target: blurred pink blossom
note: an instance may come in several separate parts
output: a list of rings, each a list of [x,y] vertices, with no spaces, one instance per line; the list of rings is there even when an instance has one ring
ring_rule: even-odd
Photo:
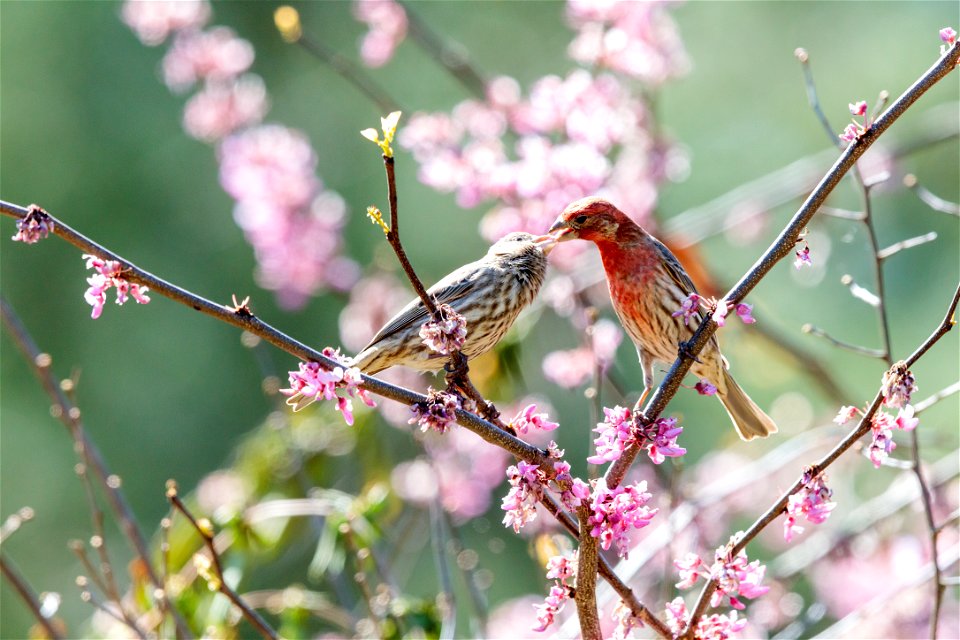
[[[163,59],[162,67],[164,80],[171,89],[178,91],[186,90],[196,82],[206,80],[217,82],[232,80],[250,67],[254,59],[254,51],[252,45],[247,41],[237,37],[233,31],[226,27],[214,27],[207,31],[186,31],[177,34]]]
[[[211,14],[210,5],[206,0],[128,0],[123,4],[121,12],[123,21],[132,29],[143,44],[150,46],[161,44],[172,32],[190,29],[200,29],[209,19]]]
[[[234,81],[208,83],[188,100],[184,108],[183,123],[184,129],[191,137],[206,142],[215,142],[235,131],[259,123],[268,111],[268,101],[265,87],[259,76],[248,74]]]
[[[340,338],[345,348],[355,353],[365,347],[370,340],[408,301],[410,297],[409,288],[402,286],[394,276],[379,273],[361,279],[350,289],[348,302],[339,315]]]
[[[537,409],[537,404],[529,404],[516,415],[509,423],[519,434],[526,434],[531,427],[543,431],[551,431],[559,427],[559,423],[550,421],[547,413],[535,413]]]
[[[392,0],[354,0],[353,9],[356,19],[368,25],[369,30],[362,39],[360,47],[361,58],[368,67],[380,67],[387,63],[392,57],[395,49],[406,37],[408,22],[405,10],[399,3]]]

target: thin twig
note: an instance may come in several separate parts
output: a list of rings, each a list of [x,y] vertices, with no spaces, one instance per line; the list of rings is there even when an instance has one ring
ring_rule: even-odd
[[[331,370],[341,365],[314,349],[286,335],[246,310],[238,310],[232,306],[218,304],[168,282],[138,267],[119,255],[92,241],[51,215],[55,222],[55,234],[87,253],[109,260],[120,262],[125,280],[147,286],[153,292],[258,336],[289,354],[306,361],[314,361]],[[472,431],[485,440],[533,464],[540,464],[552,469],[545,452],[505,432],[490,422],[471,412],[459,409],[455,412],[458,424]],[[426,396],[367,375],[362,375],[363,388],[374,394],[408,405],[427,402]],[[25,217],[28,209],[0,200],[0,213],[18,219]]]
[[[829,466],[871,429],[872,419],[883,400],[882,392],[878,391],[870,406],[864,413],[857,426],[838,444],[810,469],[810,474],[815,477]],[[736,544],[732,545],[730,553],[734,555],[738,553],[769,524],[783,513],[791,496],[806,484],[802,474],[799,479],[748,529]],[[914,352],[906,361],[907,368],[911,366],[921,357],[954,326],[953,316],[960,301],[960,284],[958,284],[944,318],[936,329]],[[703,588],[692,612],[690,624],[687,631],[688,636],[705,610],[710,598],[718,585],[717,580],[711,578]]]
[[[65,636],[61,633],[42,612],[40,603],[30,586],[13,565],[4,555],[0,555],[0,568],[4,577],[11,585],[26,605],[36,620],[44,629],[48,637],[54,640],[59,640]]]
[[[960,216],[960,204],[948,201],[937,196],[920,184],[915,175],[911,174],[907,174],[903,179],[904,185],[916,193],[920,200],[936,211],[955,216]]]
[[[167,598],[163,583],[152,564],[146,541],[141,531],[131,508],[126,500],[117,477],[109,470],[99,449],[87,434],[81,418],[81,413],[63,390],[60,380],[53,374],[51,357],[41,351],[7,300],[0,294],[0,318],[13,339],[56,408],[55,414],[69,431],[84,462],[86,470],[93,469],[101,489],[106,496],[120,527],[146,572],[151,583]],[[189,628],[177,610],[167,601],[166,606],[173,614],[178,637],[192,638]],[[6,203],[0,202],[6,214]],[[18,212],[27,212],[21,208],[17,208]]]
[[[879,260],[884,260],[898,253],[903,250],[908,249],[932,242],[936,240],[939,234],[932,231],[925,234],[900,241],[878,251],[876,255]]]
[[[937,403],[950,396],[960,392],[960,381],[957,381],[932,395],[914,404],[915,414],[919,414]]]
[[[169,480],[166,495],[167,499],[176,510],[186,517],[202,539],[210,555],[212,565],[216,573],[216,584],[217,590],[229,599],[240,611],[245,619],[265,638],[272,640],[278,640],[279,636],[254,609],[249,606],[227,583],[223,571],[219,554],[214,543],[214,538],[209,528],[201,525],[179,497],[175,482]]]
[[[801,327],[801,332],[821,338],[827,341],[835,347],[868,357],[885,360],[886,356],[882,351],[845,342],[835,338],[830,335],[825,331],[811,324],[806,324]]]
[[[774,242],[755,264],[723,298],[719,304],[739,303],[780,260],[792,252],[801,234],[817,211],[845,174],[878,138],[915,102],[930,88],[954,69],[960,59],[960,47],[955,46],[946,53],[911,86],[865,131],[845,149]],[[684,377],[698,355],[718,329],[712,318],[702,322],[644,408],[642,418],[649,421],[659,418],[668,403],[676,393]],[[613,488],[619,484],[639,452],[639,447],[631,446],[609,468],[605,477],[607,486]]]

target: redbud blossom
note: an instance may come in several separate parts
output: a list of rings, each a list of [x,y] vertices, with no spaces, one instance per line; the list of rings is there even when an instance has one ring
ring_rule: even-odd
[[[867,111],[867,105],[866,101],[859,101],[855,103],[850,103],[848,106],[851,114],[857,116],[864,116]]]
[[[736,306],[736,313],[743,323],[748,324],[756,323],[756,320],[751,316],[753,305],[746,303],[738,303]]]
[[[16,222],[17,232],[12,238],[13,241],[23,242],[27,244],[33,244],[44,238],[55,229],[55,223],[43,209],[36,205],[31,205],[26,216]]]
[[[639,629],[645,627],[640,617],[633,613],[632,609],[622,600],[620,600],[614,610],[612,617],[618,623],[612,635],[613,640],[625,640],[630,636],[633,629]]]
[[[952,46],[956,42],[957,38],[957,32],[953,28],[949,27],[945,27],[939,31],[939,35],[941,40],[945,43]]]
[[[526,434],[530,427],[544,431],[550,431],[559,427],[559,423],[550,421],[546,413],[534,413],[537,408],[537,404],[530,404],[520,411],[517,415],[509,424],[520,434]]]
[[[467,333],[466,322],[465,318],[448,305],[442,304],[437,307],[441,320],[431,320],[423,324],[419,332],[424,344],[434,351],[443,355],[448,355],[458,350],[463,346]]]
[[[794,265],[798,270],[805,266],[812,266],[812,261],[810,257],[810,250],[808,245],[804,244],[804,248],[795,252],[796,257]]]
[[[432,387],[428,389],[426,402],[413,403],[410,408],[414,416],[408,420],[409,424],[418,424],[422,431],[434,430],[442,434],[456,421],[456,410],[461,408],[461,399],[456,395],[442,390],[436,391]]]
[[[911,405],[907,405],[900,409],[896,418],[895,423],[898,428],[905,431],[913,430],[919,424],[919,419],[914,417],[914,407]]]
[[[843,132],[839,137],[841,141],[848,142],[852,142],[856,140],[859,136],[862,131],[857,125],[851,123],[846,126]]]
[[[118,261],[106,260],[85,253],[82,258],[86,259],[86,268],[93,269],[97,272],[86,280],[90,286],[85,293],[85,299],[93,308],[91,316],[94,320],[101,315],[106,299],[106,292],[112,287],[116,287],[116,303],[121,306],[127,301],[129,293],[140,304],[146,304],[151,300],[146,294],[149,289],[144,286],[129,282],[122,277],[123,269]]]
[[[136,34],[143,44],[153,46],[163,42],[171,32],[199,29],[206,23],[210,16],[210,4],[205,0],[158,0],[146,2],[138,0],[129,0],[122,6],[122,19]]]
[[[830,501],[833,493],[826,485],[827,476],[821,473],[816,476],[811,476],[810,469],[805,469],[803,476],[804,484],[799,491],[789,496],[786,512],[787,516],[784,525],[784,537],[787,542],[791,542],[794,534],[803,532],[804,528],[796,524],[799,517],[803,516],[808,521],[815,524],[821,524],[828,518],[837,503]]]
[[[553,464],[556,475],[553,482],[558,487],[560,487],[561,501],[567,508],[573,510],[589,499],[591,492],[590,486],[585,482],[578,478],[574,478],[570,473],[570,464],[564,461],[559,461]],[[563,483],[569,483],[569,489],[562,489]]]
[[[890,454],[896,447],[892,434],[892,429],[896,424],[891,416],[881,411],[877,411],[872,418],[871,423],[872,440],[867,452],[869,458],[876,468],[880,467]]]
[[[532,628],[533,631],[539,632],[543,632],[553,623],[556,616],[563,608],[566,602],[570,597],[569,589],[556,583],[551,589],[549,594],[543,603],[535,606],[538,625]]]
[[[684,557],[673,561],[674,566],[677,570],[681,580],[674,585],[680,589],[688,589],[694,586],[699,578],[709,579],[709,575],[702,561],[698,555],[689,551]]]
[[[832,421],[839,425],[842,425],[853,419],[862,413],[858,407],[854,406],[842,406],[837,415]]]
[[[738,611],[733,611],[728,614],[713,614],[701,617],[693,633],[694,640],[730,640],[747,626],[747,619],[739,618]],[[678,597],[666,604],[665,618],[668,627],[675,637],[681,636],[686,630],[690,621],[690,615],[682,598]]]
[[[729,599],[730,605],[737,609],[745,609],[740,597],[751,599],[761,596],[769,591],[769,587],[761,586],[766,568],[757,560],[749,563],[746,553],[742,550],[734,556],[730,554],[730,548],[742,537],[742,531],[732,536],[728,544],[717,549],[715,556],[716,560],[711,568],[710,577],[718,582],[718,586],[711,598],[711,606],[717,607],[726,595]]]
[[[705,379],[701,379],[695,386],[694,384],[694,389],[701,395],[711,396],[717,394],[717,388],[712,384]]]
[[[163,59],[162,68],[165,83],[173,90],[180,91],[188,88],[198,81],[207,80],[218,82],[229,81],[247,70],[254,60],[254,51],[252,45],[247,41],[237,37],[233,31],[226,27],[214,27],[207,31],[188,30],[178,33]]]
[[[690,293],[681,304],[681,308],[672,313],[672,317],[682,316],[685,326],[689,326],[689,321],[691,317],[699,318],[699,311],[702,298],[696,293]],[[718,321],[718,324],[723,324]]]
[[[598,538],[602,549],[607,550],[616,542],[618,555],[624,558],[628,557],[629,543],[628,533],[631,528],[638,529],[647,526],[659,510],[645,506],[652,496],[647,490],[647,484],[644,480],[629,486],[620,486],[610,490],[601,479],[597,484],[592,496],[590,508],[592,513],[588,521],[592,525],[591,536]]]
[[[536,505],[544,494],[543,475],[538,466],[520,460],[516,466],[510,466],[506,472],[511,488],[502,501],[501,509],[506,512],[502,522],[505,526],[513,528],[518,533],[523,526],[536,518]]]
[[[318,400],[336,400],[336,409],[342,413],[347,424],[352,425],[354,421],[353,412],[352,397],[359,397],[367,406],[374,407],[375,403],[366,391],[359,386],[362,382],[360,370],[354,367],[348,367],[345,359],[338,351],[328,347],[323,350],[322,354],[340,364],[330,369],[326,369],[317,362],[300,362],[298,371],[289,371],[289,380],[290,388],[280,390],[281,394],[288,396],[286,404],[292,407],[294,411],[298,411]],[[336,390],[342,390],[343,395],[338,395]]]
[[[595,432],[599,434],[594,443],[597,450],[596,454],[586,459],[592,464],[600,464],[618,459],[626,448],[632,445],[647,449],[648,456],[656,464],[661,464],[666,457],[678,457],[686,454],[686,449],[678,446],[676,440],[684,428],[676,426],[676,418],[661,418],[649,424],[638,427],[634,425],[632,411],[617,405],[614,409],[604,408],[605,421],[597,424]]]
[[[366,66],[376,68],[384,65],[392,58],[395,48],[406,38],[408,23],[406,13],[402,5],[394,0],[354,0],[353,11],[357,20],[367,24],[369,30],[361,40],[360,56]]]
[[[729,310],[725,302],[721,301],[718,305],[711,318],[716,322],[719,328],[725,326],[726,316]]]

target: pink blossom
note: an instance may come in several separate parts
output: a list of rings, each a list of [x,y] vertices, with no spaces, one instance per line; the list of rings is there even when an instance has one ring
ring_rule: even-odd
[[[683,301],[680,308],[671,314],[674,317],[682,316],[685,325],[688,326],[691,317],[699,321],[700,315],[700,307],[702,298],[696,293],[690,293]],[[723,325],[718,320],[718,324]]]
[[[725,301],[719,301],[716,308],[711,318],[716,322],[719,328],[725,326],[726,316],[729,309]]]
[[[707,380],[701,378],[695,386],[694,384],[694,389],[701,395],[711,396],[717,394],[717,388]]]
[[[847,142],[853,142],[858,139],[863,131],[858,125],[851,123],[846,126],[842,134],[839,135],[840,140]]]
[[[895,421],[897,428],[907,431],[913,430],[919,424],[919,419],[914,417],[914,407],[908,404],[900,409],[896,418]]]
[[[362,39],[360,48],[361,58],[368,67],[380,67],[387,63],[392,57],[395,49],[406,37],[408,22],[405,10],[399,3],[392,0],[355,0],[353,6],[355,18],[368,25],[369,30]]]
[[[854,406],[842,406],[837,415],[832,421],[839,425],[842,425],[855,418],[862,413],[858,407]]]
[[[810,251],[809,246],[805,243],[803,248],[795,252],[796,257],[794,265],[798,270],[805,266],[812,266],[812,261],[810,257]]]
[[[613,619],[618,623],[612,636],[613,640],[626,640],[630,635],[633,629],[639,629],[645,627],[640,617],[636,615],[624,601],[620,600],[614,610],[613,615]]]
[[[237,37],[233,31],[226,27],[216,27],[206,31],[188,31],[178,33],[163,59],[163,73],[165,82],[172,90],[181,91],[188,88],[198,81],[207,80],[215,82],[224,82],[232,80],[248,69],[254,60],[254,50],[249,42]]]
[[[711,606],[717,607],[724,597],[728,597],[730,605],[737,609],[745,609],[740,597],[751,599],[761,596],[769,591],[769,587],[761,585],[765,572],[765,568],[759,561],[749,562],[745,551],[741,550],[734,556],[729,549],[742,537],[742,531],[732,536],[728,544],[718,548],[715,555],[716,559],[710,570],[710,577],[718,582],[718,587],[711,597]]]
[[[594,443],[596,447],[597,453],[587,458],[588,462],[592,464],[601,464],[618,459],[627,447],[637,442],[632,423],[632,412],[627,408],[616,405],[613,409],[603,408],[605,418],[604,422],[598,423],[594,431],[599,434]]]
[[[202,27],[209,19],[211,11],[209,3],[205,0],[127,0],[122,6],[122,19],[136,34],[143,44],[153,46],[162,43],[172,32]]]
[[[101,316],[106,300],[106,293],[111,287],[116,288],[116,304],[123,305],[131,294],[138,304],[147,304],[151,299],[146,295],[149,289],[144,286],[130,282],[123,278],[123,269],[119,261],[105,260],[89,254],[85,254],[81,257],[86,260],[86,269],[93,269],[97,272],[87,279],[89,287],[85,293],[85,299],[93,308],[91,316],[94,320]]]
[[[676,597],[674,600],[666,604],[665,611],[666,622],[669,628],[675,637],[679,637],[686,629],[689,624],[690,615],[682,597]]]
[[[444,391],[437,391],[430,387],[428,391],[426,403],[416,402],[410,408],[414,416],[408,420],[409,424],[418,424],[422,431],[434,430],[442,434],[456,421],[456,410],[461,408],[461,400],[457,395]]]
[[[459,350],[463,346],[467,332],[466,322],[465,318],[448,305],[442,304],[436,307],[441,319],[431,320],[423,324],[419,332],[424,344],[434,351],[443,355],[447,355]]]
[[[535,606],[538,625],[532,628],[535,632],[543,632],[553,623],[556,616],[563,608],[566,602],[570,597],[570,589],[559,584],[554,584],[551,588],[550,592],[543,603]]]
[[[532,465],[520,460],[516,466],[510,466],[506,472],[511,488],[502,501],[501,509],[507,512],[503,519],[504,526],[512,527],[517,534],[523,526],[536,518],[536,506],[543,495],[544,489],[543,482],[544,476],[537,465]]]
[[[942,42],[952,46],[956,42],[957,38],[957,32],[953,28],[949,27],[944,27],[939,32],[939,36]]]
[[[509,424],[519,433],[526,434],[530,427],[544,431],[551,431],[559,427],[559,423],[550,421],[546,413],[534,413],[537,408],[537,404],[529,404],[523,409],[517,415]]]
[[[589,499],[591,492],[590,486],[585,482],[578,478],[574,478],[570,473],[570,464],[564,461],[557,461],[554,465],[555,476],[553,480],[553,484],[560,489],[561,501],[567,508],[573,510],[580,506],[583,502]],[[562,487],[565,483],[569,488],[565,489]],[[560,451],[556,457],[563,456]],[[556,445],[552,441],[550,445]]]
[[[908,370],[905,363],[899,362],[883,374],[881,392],[884,398],[884,405],[894,408],[903,407],[910,403],[911,395],[918,389],[912,372]]]
[[[184,108],[183,125],[186,132],[193,138],[207,142],[217,141],[237,130],[260,122],[268,110],[267,94],[262,81],[258,75],[248,74],[234,81],[207,83],[202,90],[190,98]]]
[[[576,575],[577,564],[576,563],[576,551],[571,556],[565,555],[554,555],[549,558],[546,566],[547,570],[546,577],[558,581],[562,584],[567,584],[567,580],[572,580]]]
[[[591,503],[592,514],[588,520],[592,526],[591,535],[599,539],[601,548],[607,550],[616,542],[618,555],[625,558],[628,554],[629,544],[628,532],[632,528],[639,529],[647,526],[659,510],[644,506],[652,496],[646,491],[647,483],[643,481],[627,486],[619,486],[611,490],[600,480],[593,493]]]
[[[849,109],[851,114],[857,116],[864,116],[867,111],[867,105],[866,101],[857,101],[859,102],[849,104]]]
[[[677,440],[684,427],[678,427],[676,418],[670,417],[659,419],[652,424],[640,429],[643,439],[640,446],[646,446],[649,457],[654,464],[661,464],[666,457],[679,457],[685,455],[686,449],[677,445]]]
[[[698,579],[702,577],[708,579],[709,575],[700,557],[694,553],[688,552],[683,558],[675,559],[673,563],[679,574],[681,580],[674,585],[680,589],[688,589],[695,585]]]
[[[366,390],[360,387],[362,380],[360,370],[354,367],[348,367],[346,359],[336,350],[326,346],[322,354],[340,364],[330,369],[326,369],[317,362],[300,362],[298,371],[289,372],[289,388],[280,390],[281,394],[288,396],[286,404],[292,407],[294,411],[298,411],[318,400],[335,400],[337,404],[336,409],[342,413],[347,424],[352,425],[354,421],[353,412],[352,397],[358,397],[367,405],[374,408],[375,404]],[[337,390],[342,390],[342,395],[337,395]]]
[[[757,321],[751,316],[753,305],[746,303],[738,303],[736,306],[736,314],[744,324],[751,324]]]
[[[812,477],[810,469],[805,469],[803,475],[804,485],[795,493],[789,496],[786,512],[787,516],[784,525],[784,537],[787,542],[791,542],[794,534],[803,532],[804,528],[796,524],[797,520],[802,516],[808,521],[815,524],[821,524],[828,518],[837,503],[830,501],[833,493],[826,485],[827,476],[822,473]]]
[[[896,425],[892,417],[884,412],[878,410],[872,418],[871,423],[872,441],[868,448],[868,457],[877,469],[879,468],[888,457],[891,452],[897,447],[893,439],[892,430]]]
[[[357,277],[358,270],[355,264],[339,255],[342,240],[341,233],[346,218],[346,205],[338,194],[325,188],[315,173],[316,155],[305,135],[298,131],[277,125],[266,125],[235,134],[223,140],[218,150],[221,186],[237,201],[233,216],[253,247],[258,264],[257,278],[261,285],[276,292],[282,306],[295,309],[324,287],[348,289]]]
[[[19,241],[28,244],[33,244],[46,237],[50,233],[54,231],[55,224],[53,220],[43,209],[36,205],[31,205],[26,216],[16,221],[17,232],[12,238],[13,241]]]

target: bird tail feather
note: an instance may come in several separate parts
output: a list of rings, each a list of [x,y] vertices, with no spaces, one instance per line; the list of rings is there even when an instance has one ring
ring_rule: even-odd
[[[741,439],[748,441],[758,437],[765,437],[778,431],[777,427],[771,418],[758,407],[736,382],[728,372],[723,370],[725,389],[717,394],[724,407],[732,420]]]

